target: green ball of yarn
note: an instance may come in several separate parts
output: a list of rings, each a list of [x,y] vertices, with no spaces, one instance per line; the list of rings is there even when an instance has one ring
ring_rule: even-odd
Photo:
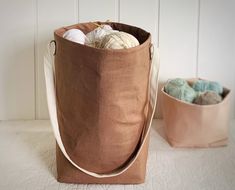
[[[207,91],[203,93],[198,96],[194,101],[195,104],[204,105],[209,105],[216,104],[222,101],[222,97],[217,93],[212,91]]]
[[[194,90],[194,89],[189,86],[186,80],[178,78],[171,80],[165,85],[165,92],[174,97],[178,99],[183,101],[192,103],[195,98],[196,98],[197,94]]]
[[[204,80],[199,80],[195,82],[192,87],[195,91],[199,92],[212,91],[217,93],[218,94],[222,94],[223,90],[223,87],[217,82],[208,81]]]

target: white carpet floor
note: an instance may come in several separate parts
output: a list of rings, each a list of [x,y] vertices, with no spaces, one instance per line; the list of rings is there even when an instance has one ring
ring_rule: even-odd
[[[231,122],[229,144],[227,147],[206,149],[179,149],[171,148],[165,140],[162,128],[162,121],[154,120],[151,132],[149,155],[147,166],[147,170],[146,183],[139,185],[90,185],[68,184],[61,184],[56,181],[55,150],[55,142],[49,121],[4,121],[0,122],[0,190],[40,190],[44,189],[53,190],[79,190],[142,190],[226,190],[230,190],[235,189],[235,121]]]

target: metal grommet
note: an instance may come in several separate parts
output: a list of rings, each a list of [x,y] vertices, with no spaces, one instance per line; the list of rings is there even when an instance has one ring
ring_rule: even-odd
[[[50,50],[50,52],[52,47],[53,49],[52,53],[53,51],[53,53],[51,54],[56,55],[56,41],[55,40],[51,40],[49,44]]]
[[[154,52],[154,46],[155,45],[151,44],[149,50],[150,48],[150,60],[152,60]]]

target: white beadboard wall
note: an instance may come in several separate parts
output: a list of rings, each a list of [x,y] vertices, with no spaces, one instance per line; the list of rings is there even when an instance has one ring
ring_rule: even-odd
[[[235,0],[124,0],[23,0],[19,1],[11,0],[0,0],[0,21],[1,25],[0,46],[0,120],[23,119],[48,119],[48,115],[43,72],[43,57],[47,44],[53,37],[53,30],[60,27],[80,22],[93,21],[101,20],[102,21],[108,20],[127,23],[141,27],[151,32],[153,40],[160,48],[161,63],[160,74],[160,88],[167,79],[177,77],[200,77],[218,81],[229,88],[235,91]],[[235,118],[235,99],[233,93],[232,108],[232,114]],[[157,114],[161,118],[161,111],[160,107],[161,99],[159,95]]]

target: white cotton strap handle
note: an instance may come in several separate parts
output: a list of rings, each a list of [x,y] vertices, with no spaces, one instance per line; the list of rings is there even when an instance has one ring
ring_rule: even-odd
[[[150,102],[149,102],[152,107],[152,112],[149,121],[145,122],[147,123],[146,132],[143,131],[144,135],[142,143],[139,149],[134,157],[122,168],[111,173],[104,174],[100,174],[93,172],[87,170],[81,167],[73,161],[67,153],[63,144],[60,133],[59,128],[57,115],[56,98],[55,87],[54,58],[51,52],[49,46],[47,54],[44,58],[44,71],[46,84],[46,88],[48,105],[49,112],[51,123],[56,140],[59,147],[63,154],[70,163],[75,167],[86,174],[97,178],[101,178],[112,177],[117,176],[123,173],[130,168],[137,158],[146,140],[149,133],[156,106],[157,96],[158,83],[159,69],[159,53],[157,48],[153,53],[152,62],[150,72],[150,90],[149,94],[150,98]]]

